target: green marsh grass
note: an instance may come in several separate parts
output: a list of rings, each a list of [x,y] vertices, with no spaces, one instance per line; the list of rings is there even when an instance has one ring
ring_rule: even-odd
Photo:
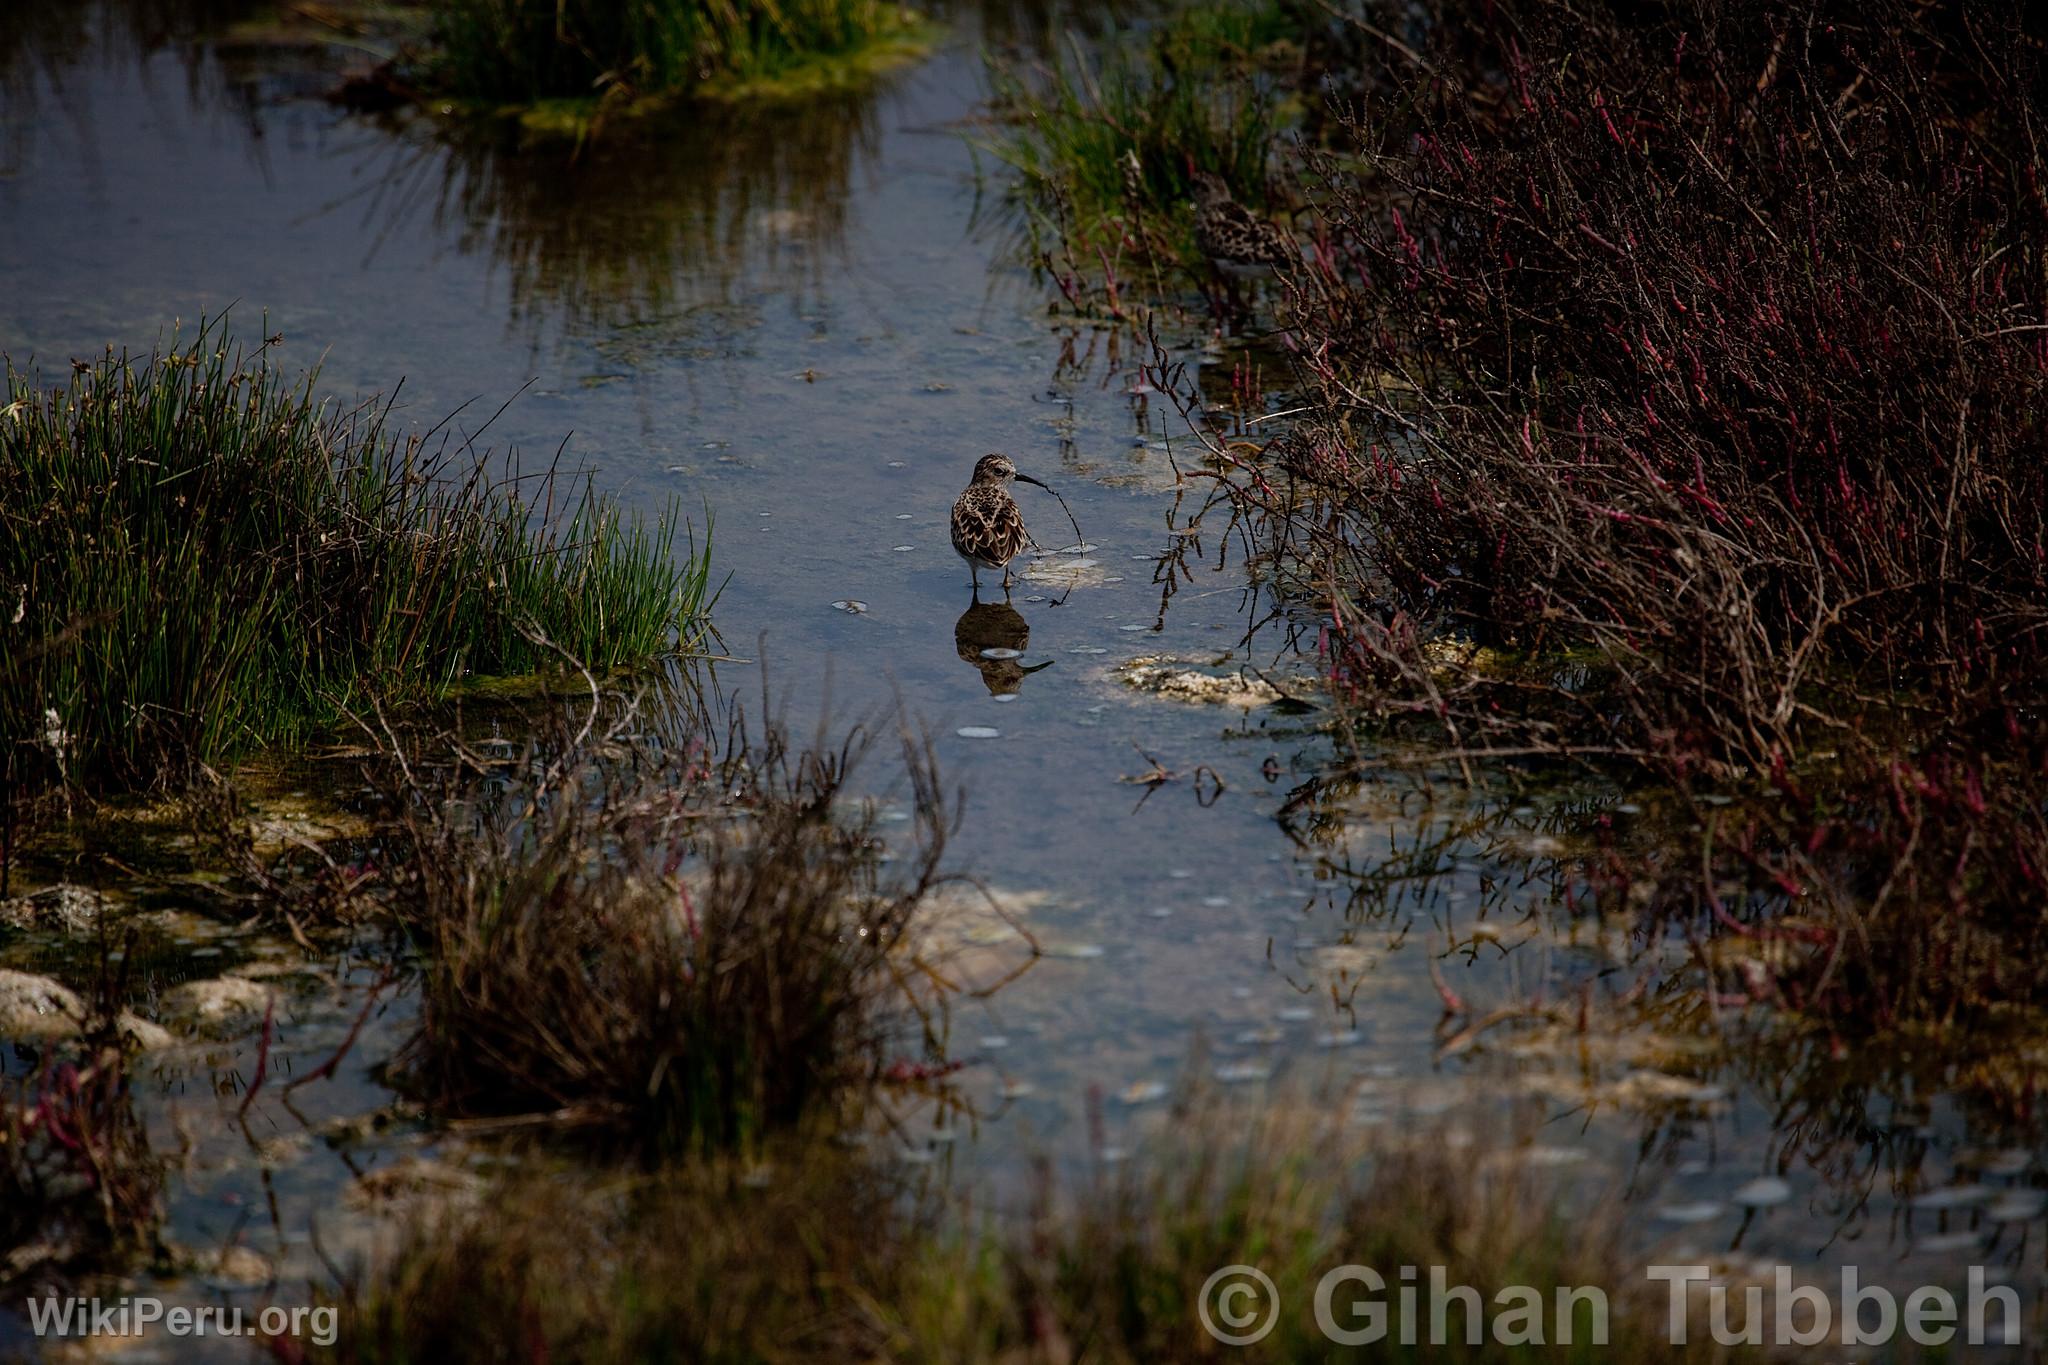
[[[356,709],[424,701],[475,675],[524,674],[575,659],[598,671],[633,666],[695,643],[711,593],[705,551],[693,545],[678,562],[672,515],[647,525],[550,469],[539,475],[493,474],[491,462],[450,438],[397,432],[388,406],[339,407],[316,398],[314,374],[295,378],[275,366],[270,342],[243,353],[216,322],[138,362],[110,355],[52,387],[8,364],[0,437],[0,723],[18,785],[106,791],[162,788],[266,744],[301,740]]]
[[[634,96],[667,96],[707,87],[792,81],[800,71],[921,36],[922,21],[904,6],[884,0],[639,0],[627,5],[594,0],[435,0],[439,75],[449,92],[468,98],[529,105],[552,100],[588,100],[619,91]]]
[[[984,148],[1017,175],[1014,197],[1034,257],[1057,244],[1076,256],[1100,248],[1114,256],[1126,246],[1198,266],[1188,207],[1196,171],[1221,175],[1243,204],[1266,211],[1276,146],[1290,121],[1293,98],[1284,71],[1298,61],[1301,20],[1279,4],[1200,6],[1175,14],[1152,28],[1107,39],[1093,58],[1079,47],[1036,71],[992,58],[988,70],[993,106],[1008,123]]]

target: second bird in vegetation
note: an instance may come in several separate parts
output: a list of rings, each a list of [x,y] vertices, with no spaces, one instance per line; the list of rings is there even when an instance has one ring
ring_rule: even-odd
[[[969,563],[977,594],[979,569],[1001,570],[1006,590],[1012,581],[1006,565],[1029,544],[1035,544],[1024,526],[1021,513],[1007,486],[1013,479],[1046,488],[1040,480],[1019,473],[1007,455],[989,454],[977,461],[969,486],[960,494],[952,508],[950,527],[951,543],[958,554]]]
[[[1222,273],[1237,276],[1256,274],[1301,261],[1301,251],[1292,237],[1274,223],[1261,219],[1235,200],[1223,178],[1209,172],[1197,172],[1192,176],[1196,244],[1206,258]]]

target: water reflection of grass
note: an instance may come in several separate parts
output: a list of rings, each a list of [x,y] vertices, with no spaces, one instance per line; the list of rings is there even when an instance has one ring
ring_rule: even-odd
[[[738,305],[741,282],[815,284],[834,265],[845,229],[849,179],[874,150],[874,101],[865,95],[834,94],[800,106],[702,107],[685,119],[663,120],[577,146],[524,139],[515,127],[496,123],[411,121],[396,144],[375,149],[361,211],[386,235],[424,216],[466,252],[486,257],[503,271],[506,297],[514,318],[535,325],[557,319],[573,329],[604,333],[623,328],[688,326],[692,309]]]

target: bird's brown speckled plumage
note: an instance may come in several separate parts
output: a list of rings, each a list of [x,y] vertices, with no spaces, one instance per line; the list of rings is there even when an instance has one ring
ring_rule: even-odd
[[[1216,268],[1233,273],[1255,272],[1300,261],[1300,249],[1291,237],[1277,225],[1259,218],[1235,200],[1225,182],[1213,173],[1201,172],[1194,176],[1195,233],[1197,246]]]
[[[972,480],[953,505],[950,526],[952,546],[976,572],[981,568],[1003,571],[1008,582],[1007,564],[1032,542],[1018,508],[1006,485],[1019,475],[1008,457],[991,453],[977,462]]]

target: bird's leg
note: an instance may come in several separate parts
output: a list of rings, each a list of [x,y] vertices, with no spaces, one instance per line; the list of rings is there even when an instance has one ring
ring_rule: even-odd
[[[971,581],[976,601],[978,602],[978,565],[971,558],[969,561],[970,565]]]

